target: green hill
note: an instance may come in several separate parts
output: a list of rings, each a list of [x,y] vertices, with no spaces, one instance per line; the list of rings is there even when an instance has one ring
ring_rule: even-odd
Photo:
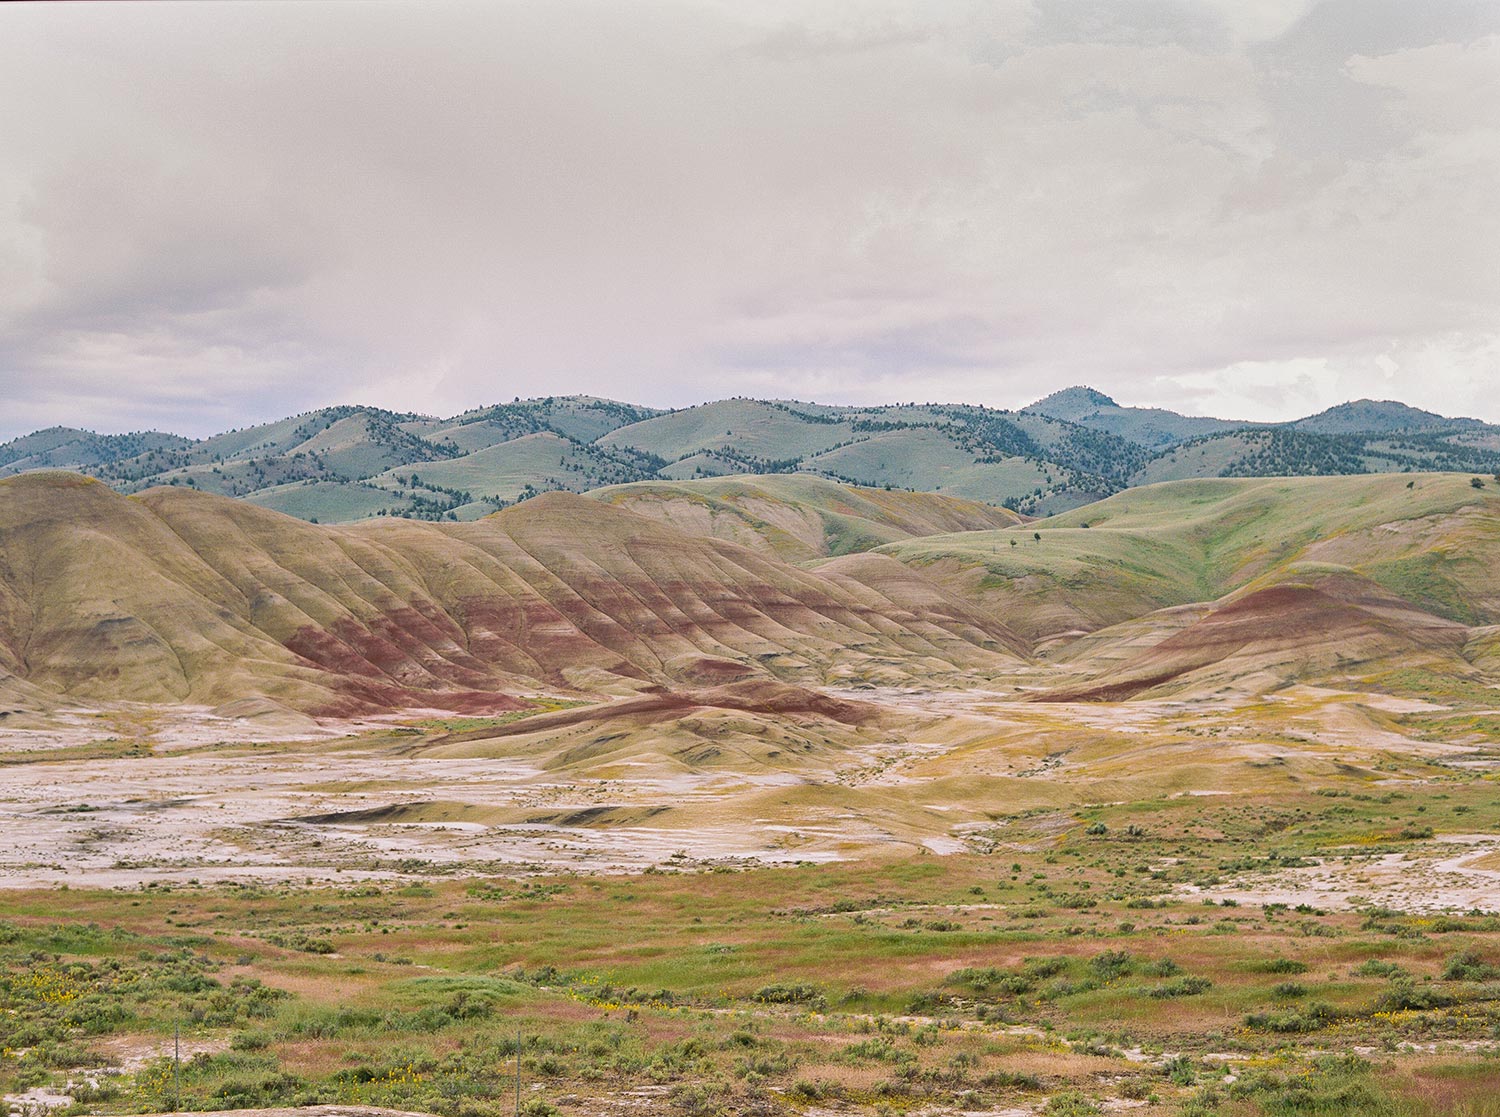
[[[164,484],[237,497],[325,524],[371,517],[472,520],[544,491],[580,491],[638,481],[679,481],[726,476],[807,473],[862,487],[940,493],[1042,516],[1086,505],[1133,486],[1202,477],[1289,476],[1450,471],[1490,474],[1500,471],[1500,429],[1469,419],[1450,419],[1401,404],[1361,400],[1292,423],[1258,426],[1121,405],[1093,388],[1070,388],[1016,412],[965,404],[913,403],[860,407],[737,398],[666,411],[587,396],[560,396],[495,404],[446,418],[357,406],[332,407],[196,441],[165,434],[98,435],[69,428],[44,430],[0,446],[0,476],[59,466],[99,477],[126,493]]]
[[[967,594],[1026,638],[1039,653],[1074,659],[1119,684],[1123,661],[1174,638],[1182,647],[1169,676],[1210,644],[1224,657],[1290,656],[1305,666],[1310,647],[1327,638],[1327,661],[1389,659],[1391,669],[1435,640],[1446,670],[1463,674],[1473,669],[1458,650],[1487,631],[1500,622],[1500,568],[1490,558],[1500,551],[1500,483],[1475,487],[1467,477],[1446,474],[1203,480],[1164,483],[1130,490],[1093,505],[1013,529],[907,540],[878,549],[922,572],[949,593]]]
[[[1199,477],[1252,477],[1338,475],[1432,471],[1464,471],[1494,474],[1500,467],[1500,445],[1492,428],[1458,426],[1399,434],[1327,434],[1292,426],[1246,428],[1190,440],[1153,458],[1130,479],[1135,485]]]
[[[113,435],[100,435],[89,431],[65,427],[53,427],[11,441],[0,447],[0,477],[38,469],[97,469],[150,452],[165,452],[182,449],[192,444],[191,440],[175,435],[152,431]]]
[[[601,445],[627,447],[670,461],[704,450],[731,451],[742,460],[770,465],[794,462],[849,440],[854,433],[851,424],[781,404],[753,400],[733,399],[688,408],[612,431],[599,439]]]
[[[1299,430],[1325,434],[1380,433],[1387,434],[1439,430],[1452,431],[1483,426],[1479,421],[1470,419],[1452,419],[1395,401],[1378,401],[1364,399],[1341,404],[1317,414],[1297,421],[1292,425]]]
[[[880,551],[917,566],[950,566],[949,578],[980,572],[983,594],[1003,615],[1023,601],[1038,601],[1044,612],[1080,616],[1074,630],[1088,630],[1162,607],[1212,600],[1298,560],[1347,566],[1432,611],[1472,624],[1500,624],[1500,568],[1488,564],[1492,533],[1500,542],[1500,482],[1476,489],[1467,477],[1444,474],[1332,477],[1188,480],[1134,488],[1084,508],[1001,531],[930,537],[891,544]]]

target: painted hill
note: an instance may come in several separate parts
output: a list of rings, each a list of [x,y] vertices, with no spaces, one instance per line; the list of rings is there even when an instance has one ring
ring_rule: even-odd
[[[436,525],[387,518],[343,528],[312,525],[249,504],[179,487],[156,488],[128,498],[93,480],[54,471],[0,481],[0,678],[84,699],[218,704],[258,694],[306,711],[347,712],[416,704],[493,710],[512,706],[511,691],[547,688],[603,693],[761,677],[793,682],[894,682],[990,672],[1014,663],[1020,643],[1002,623],[970,610],[892,559],[868,557],[865,581],[839,570],[806,571],[736,544],[682,531],[602,502],[559,493],[539,497],[476,523]]]
[[[878,550],[920,571],[952,593],[1007,621],[1040,657],[1081,676],[1056,690],[1060,697],[1119,697],[1146,691],[1242,685],[1260,689],[1320,673],[1353,671],[1363,677],[1422,665],[1455,677],[1484,677],[1491,632],[1500,615],[1500,493],[1493,482],[1477,488],[1465,477],[1430,475],[1182,481],[1131,490],[1089,507],[1005,531],[935,537],[894,544]]]
[[[1294,680],[1329,679],[1399,691],[1415,672],[1486,688],[1500,660],[1500,485],[1449,475],[1190,480],[1133,489],[1085,508],[1027,524],[1005,511],[941,496],[857,489],[802,475],[640,483],[579,495],[547,493],[476,522],[432,524],[386,517],[342,527],[313,525],[243,502],[168,485],[128,497],[72,472],[38,472],[0,481],[0,703],[6,716],[62,700],[227,703],[258,695],[295,710],[342,714],[414,705],[497,711],[538,690],[593,695],[658,693],[775,681],[779,685],[1020,686],[1048,700],[1114,699],[1142,694],[1260,693]]]

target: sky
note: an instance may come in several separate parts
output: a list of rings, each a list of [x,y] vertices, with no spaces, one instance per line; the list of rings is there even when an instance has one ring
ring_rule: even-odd
[[[199,436],[340,402],[444,414],[511,398],[584,393],[667,407],[738,395],[855,403],[940,400],[1017,407],[1067,385],[1090,384],[1124,403],[1266,421],[1294,418],[1355,397],[1387,398],[1500,423],[1500,4],[1487,0],[945,0],[422,3],[15,4],[0,10],[0,438],[59,423],[106,431],[154,428]]]

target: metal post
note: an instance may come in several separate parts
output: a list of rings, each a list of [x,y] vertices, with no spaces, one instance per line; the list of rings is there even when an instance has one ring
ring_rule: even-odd
[[[516,1085],[515,1090],[515,1115],[519,1117],[521,1109],[521,1056],[522,1034],[518,1026],[516,1041],[515,1066]]]
[[[174,1091],[173,1106],[174,1110],[180,1110],[180,1020],[174,1019],[174,1060],[173,1071]]]

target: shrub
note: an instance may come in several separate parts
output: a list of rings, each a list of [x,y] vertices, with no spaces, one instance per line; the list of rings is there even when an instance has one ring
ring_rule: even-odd
[[[1304,963],[1292,959],[1282,958],[1277,958],[1266,961],[1257,967],[1261,972],[1276,974],[1302,974],[1308,972],[1308,966]]]
[[[1115,951],[1104,951],[1090,959],[1090,968],[1095,975],[1104,980],[1110,980],[1129,973],[1134,969],[1134,959],[1129,952],[1121,950]]]
[[[752,1000],[766,1004],[804,1004],[815,1007],[823,1007],[827,1001],[817,988],[810,984],[798,984],[773,984],[762,987],[753,994]]]
[[[1474,949],[1470,948],[1456,953],[1448,959],[1441,974],[1444,980],[1481,981],[1500,979],[1500,966],[1488,963]]]
[[[1090,1098],[1076,1090],[1069,1090],[1050,1098],[1042,1112],[1050,1117],[1085,1117],[1102,1112],[1101,1108]]]
[[[1147,990],[1147,996],[1157,999],[1166,999],[1199,994],[1212,987],[1212,980],[1199,976],[1185,976],[1161,984]]]

